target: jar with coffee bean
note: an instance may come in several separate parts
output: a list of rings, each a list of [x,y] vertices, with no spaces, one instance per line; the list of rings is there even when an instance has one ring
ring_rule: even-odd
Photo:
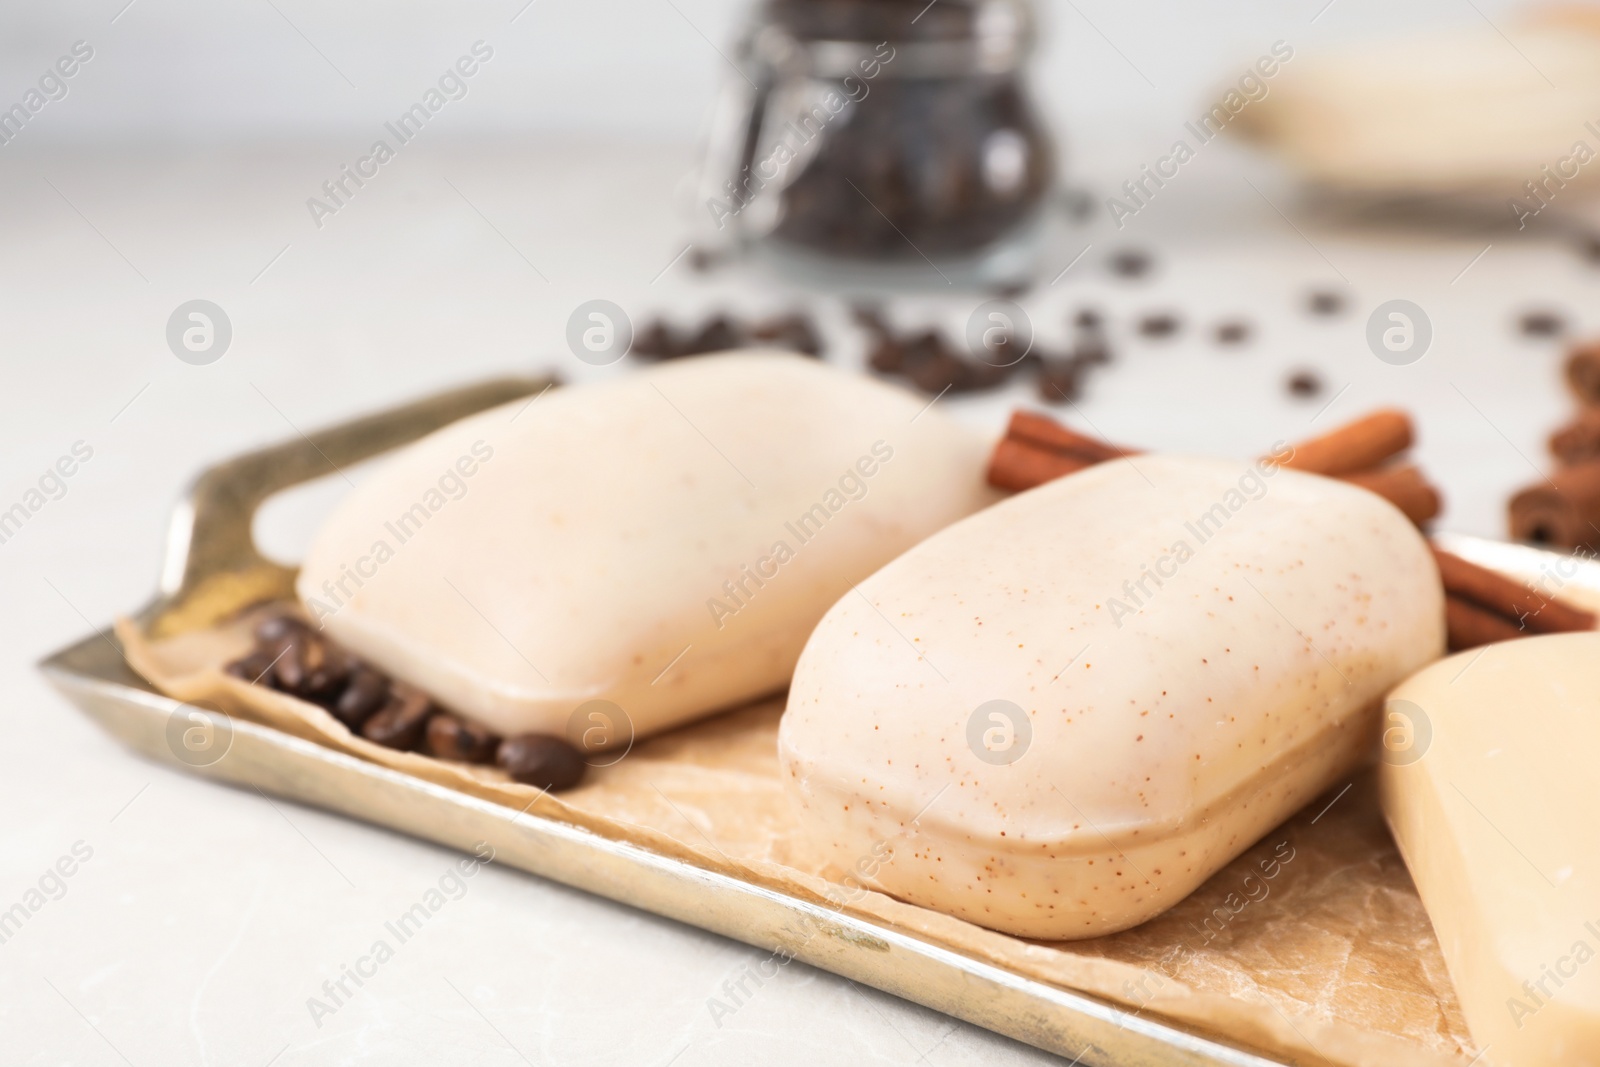
[[[926,281],[942,286],[958,275],[995,284],[1024,273],[1054,175],[1055,151],[1024,84],[1025,63],[1035,39],[1031,0],[763,0],[735,60],[742,76],[732,78],[716,118],[701,191],[703,218],[720,239],[834,279],[840,267],[928,274]]]

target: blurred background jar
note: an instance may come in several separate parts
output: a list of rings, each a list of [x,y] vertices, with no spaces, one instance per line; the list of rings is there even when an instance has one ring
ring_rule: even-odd
[[[1036,35],[1029,0],[761,0],[735,61],[743,76],[732,78],[716,113],[700,193],[708,230],[721,240],[796,273],[835,284],[884,282],[913,285],[1016,284],[1030,276],[1041,216],[1055,176],[1055,149],[1029,98],[1023,72]]]

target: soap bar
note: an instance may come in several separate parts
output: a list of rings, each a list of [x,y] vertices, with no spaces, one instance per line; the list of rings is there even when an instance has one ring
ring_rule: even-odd
[[[1385,706],[1384,758],[1379,777],[1383,810],[1432,922],[1473,1038],[1485,1064],[1578,1067],[1600,1064],[1600,841],[1595,828],[1600,796],[1600,633],[1574,633],[1520,639],[1454,655],[1416,674],[1394,690]]]
[[[990,441],[909,392],[794,355],[748,352],[686,359],[599,383],[565,387],[469,417],[403,449],[349,494],[317,533],[296,586],[309,616],[338,642],[456,711],[504,736],[532,731],[567,734],[591,748],[659,730],[783,687],[810,630],[836,598],[911,544],[996,498],[981,477]],[[595,734],[580,706],[605,701]]]
[[[829,865],[903,899],[1018,936],[1053,940],[1097,936],[1130,927],[1169,908],[1278,823],[1375,752],[1382,694],[1444,650],[1442,589],[1424,540],[1399,511],[1374,494],[1336,481],[1275,467],[1171,456],[1146,455],[1105,463],[1018,495],[930,537],[842,598],[819,624],[799,662],[780,729],[780,760],[811,840]]]

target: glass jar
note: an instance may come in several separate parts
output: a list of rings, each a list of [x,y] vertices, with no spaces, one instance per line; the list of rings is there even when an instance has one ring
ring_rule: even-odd
[[[736,57],[739,70],[718,110],[701,191],[711,229],[743,246],[764,249],[827,270],[842,265],[903,265],[950,280],[957,274],[1015,274],[1051,188],[1055,151],[1023,85],[1023,68],[1034,41],[1032,8],[1021,0],[763,0]]]

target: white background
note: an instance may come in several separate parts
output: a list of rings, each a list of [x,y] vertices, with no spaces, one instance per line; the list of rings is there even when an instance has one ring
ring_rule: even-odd
[[[43,685],[31,661],[143,602],[153,588],[167,514],[187,478],[212,460],[456,382],[552,367],[575,379],[594,373],[564,352],[565,317],[584,299],[613,298],[635,315],[810,305],[835,336],[840,363],[862,357],[839,304],[734,271],[696,278],[677,260],[690,228],[684,185],[724,59],[742,4],[720,0],[618,0],[432,4],[211,2],[0,5],[0,105],[8,105],[76,39],[92,42],[96,56],[0,156],[0,510],[80,439],[95,456],[0,552],[5,732],[0,752],[0,908],[8,907],[79,839],[95,850],[67,890],[0,949],[0,1048],[8,1064],[595,1063],[1024,1063],[1046,1056],[796,964],[719,1029],[705,1002],[758,952],[509,871],[489,869],[338,1016],[314,1027],[305,1001],[445,871],[448,852],[286,803],[204,784],[127,754]],[[1335,230],[1300,214],[1289,178],[1249,153],[1218,144],[1120,235],[1103,223],[1057,234],[1042,271],[1047,281],[1089,244],[1074,270],[1026,298],[1043,335],[1058,340],[1070,310],[1089,303],[1116,316],[1120,363],[1093,383],[1082,413],[1116,441],[1248,456],[1388,401],[1418,413],[1421,462],[1447,490],[1449,527],[1497,535],[1507,492],[1537,476],[1544,435],[1566,409],[1553,345],[1518,338],[1510,322],[1527,305],[1554,306],[1593,330],[1597,273],[1556,249],[1516,238]],[[1281,37],[1303,54],[1366,35],[1509,16],[1503,2],[1372,2],[1294,2],[1154,4],[1085,0],[1051,6],[1036,79],[1077,181],[1110,188],[1163,148],[1212,91]],[[478,38],[496,49],[470,90],[320,230],[304,202]],[[1360,338],[1367,310],[1397,295],[1420,302],[1435,319],[1435,349],[1412,368],[1379,365]],[[217,301],[233,320],[233,347],[208,368],[179,363],[164,344],[167,315],[194,296]],[[1131,243],[1157,251],[1158,272],[1138,285],[1109,278],[1103,255]],[[1127,316],[1154,308],[1178,311],[1189,328],[1159,346],[1127,337]],[[1219,351],[1200,328],[1234,314],[1256,324],[1255,342],[1235,354]],[[1026,393],[948,402],[962,417],[994,426]],[[1345,317],[1313,321],[1301,308],[1308,289],[1326,284],[1351,297]],[[266,533],[291,559],[313,515],[288,507]],[[1285,374],[1313,366],[1330,388],[1310,403],[1284,396]],[[959,323],[975,298],[957,295],[900,309]],[[1248,175],[1295,224],[1239,180]]]

